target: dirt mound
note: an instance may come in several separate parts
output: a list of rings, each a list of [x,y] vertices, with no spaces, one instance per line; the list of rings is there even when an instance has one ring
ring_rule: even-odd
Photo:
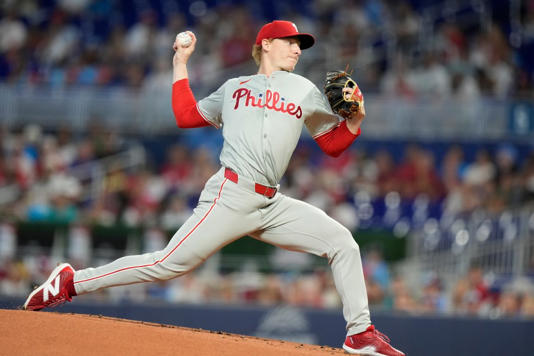
[[[77,356],[88,355],[147,355],[226,356],[258,356],[341,355],[345,353],[340,349],[323,346],[309,345],[217,332],[121,319],[90,315],[24,311],[20,310],[0,310],[0,354],[9,355],[73,355]]]

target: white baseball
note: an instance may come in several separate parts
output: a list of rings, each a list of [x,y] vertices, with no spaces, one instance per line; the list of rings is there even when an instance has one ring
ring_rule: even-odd
[[[188,47],[191,45],[192,41],[192,37],[186,32],[181,32],[177,34],[176,39],[179,45],[180,45],[183,47]]]

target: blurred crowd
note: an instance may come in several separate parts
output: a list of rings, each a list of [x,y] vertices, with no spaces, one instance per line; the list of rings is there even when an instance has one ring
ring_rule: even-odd
[[[131,148],[133,138],[122,137],[100,125],[96,122],[82,137],[65,128],[45,133],[38,126],[30,125],[19,131],[4,130],[1,136],[0,192],[2,224],[0,228],[0,294],[24,296],[33,284],[44,279],[59,257],[49,249],[18,250],[15,227],[17,221],[66,223],[73,227],[70,234],[68,258],[77,268],[103,264],[127,251],[116,251],[92,257],[86,224],[137,226],[148,228],[143,245],[146,252],[163,248],[168,238],[191,214],[204,183],[219,167],[212,151],[203,147],[194,148],[179,139],[167,147],[165,159],[156,165],[149,157],[142,165],[102,168],[101,164],[109,158]],[[462,145],[450,145],[439,161],[435,156],[435,152],[421,145],[407,144],[399,160],[388,150],[366,151],[364,147],[354,147],[335,160],[315,150],[314,142],[302,142],[291,162],[281,188],[282,192],[320,207],[355,232],[364,216],[361,207],[362,196],[372,199],[411,201],[423,198],[442,207],[442,214],[461,214],[479,209],[498,212],[534,202],[534,154],[523,155],[517,146],[509,144],[478,150],[473,159],[467,159]],[[222,273],[219,267],[206,267],[180,278],[163,283],[116,288],[88,297],[117,300],[141,300],[154,299],[174,302],[288,304],[336,309],[340,303],[329,271],[319,267],[312,268],[303,261],[308,271],[304,273],[289,268],[283,273],[264,273],[252,262],[245,262],[232,273]],[[509,281],[491,280],[492,274],[475,269],[453,283],[433,274],[413,287],[405,275],[392,273],[378,250],[363,252],[369,299],[373,307],[410,313],[456,313],[491,317],[510,316],[533,317],[534,293],[529,281]],[[95,191],[82,176],[70,174],[81,167],[89,172],[85,178],[92,177],[91,170],[98,167],[100,188]],[[273,264],[282,266],[287,257],[282,256]],[[19,191],[10,199],[6,192]],[[293,262],[303,257],[289,257]]]
[[[190,64],[190,76],[195,84],[212,86],[221,82],[221,71],[251,64],[251,47],[258,29],[267,19],[282,18],[294,21],[301,31],[315,33],[318,43],[303,56],[297,71],[320,83],[326,70],[342,69],[347,63],[356,69],[354,75],[365,92],[379,92],[407,98],[424,95],[440,96],[453,95],[463,99],[472,99],[481,95],[533,97],[534,1],[522,1],[516,14],[508,4],[498,1],[474,2],[464,6],[456,2],[434,1],[425,6],[416,1],[360,0],[323,0],[288,2],[283,1],[263,2],[229,1],[221,2],[193,1],[179,2],[160,0],[148,2],[126,2],[107,0],[66,0],[50,1],[21,0],[1,2],[0,10],[0,81],[13,84],[44,85],[57,88],[79,85],[106,86],[126,86],[148,90],[168,90],[171,78],[172,44],[177,33],[187,29],[193,30],[199,40],[194,60]]]
[[[270,306],[285,305],[323,309],[340,309],[342,305],[330,271],[325,265],[306,272],[289,269],[283,272],[260,272],[253,260],[246,261],[241,268],[228,273],[222,273],[208,260],[205,265],[183,276],[168,281],[138,284],[111,288],[78,297],[80,301],[123,302],[152,302]],[[534,282],[525,277],[497,279],[494,274],[484,271],[480,267],[472,266],[467,273],[449,281],[431,271],[414,284],[405,275],[392,273],[378,250],[370,250],[363,253],[363,264],[369,302],[371,309],[410,315],[452,315],[489,318],[521,318],[534,319]],[[55,266],[56,259],[44,254],[39,256],[26,256],[19,260],[2,259],[0,266],[0,296],[25,297],[34,286],[42,282]],[[290,259],[299,253],[291,252]],[[75,268],[84,267],[74,264]],[[212,259],[218,259],[216,254]]]
[[[195,147],[178,137],[167,145],[162,144],[157,152],[146,152],[146,159],[132,166],[109,164],[109,157],[128,151],[134,144],[143,145],[141,137],[123,137],[101,125],[95,120],[87,133],[76,135],[66,126],[54,132],[45,132],[37,125],[28,125],[18,132],[5,129],[0,138],[0,214],[4,220],[47,221],[69,223],[85,223],[159,226],[166,230],[173,230],[180,226],[191,213],[206,180],[219,169],[217,153],[202,145]],[[463,145],[449,144],[439,158],[433,149],[415,143],[402,145],[403,152],[398,157],[382,146],[374,151],[366,150],[365,145],[356,144],[337,158],[330,157],[321,152],[312,140],[304,140],[298,147],[281,182],[281,191],[288,195],[308,202],[324,210],[353,231],[360,227],[363,220],[371,218],[373,213],[363,209],[373,202],[385,202],[386,208],[406,202],[416,203],[423,200],[435,208],[436,219],[442,214],[457,215],[482,209],[493,214],[524,206],[534,201],[534,154],[531,149],[507,143],[491,147],[479,146],[468,158]],[[158,162],[154,159],[156,154],[164,158]]]

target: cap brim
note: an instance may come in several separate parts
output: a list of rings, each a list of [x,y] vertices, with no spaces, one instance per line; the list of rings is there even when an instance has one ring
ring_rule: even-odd
[[[302,50],[307,49],[313,46],[315,42],[315,39],[313,35],[305,33],[300,33],[296,35],[286,36],[289,37],[295,37],[299,39],[300,43],[300,49]]]

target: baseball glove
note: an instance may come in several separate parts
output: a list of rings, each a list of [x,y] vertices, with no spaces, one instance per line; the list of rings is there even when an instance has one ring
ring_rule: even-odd
[[[345,118],[349,117],[353,113],[358,112],[363,104],[363,96],[361,91],[355,81],[351,77],[347,71],[336,70],[338,71],[331,71],[327,72],[324,87],[324,92],[334,113],[336,113]],[[353,89],[352,93],[348,88]]]

